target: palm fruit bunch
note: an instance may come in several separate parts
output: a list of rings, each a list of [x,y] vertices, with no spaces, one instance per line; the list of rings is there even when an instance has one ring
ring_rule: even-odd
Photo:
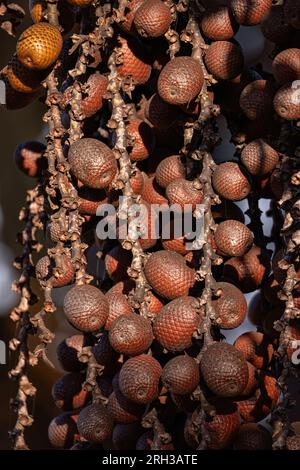
[[[219,2],[196,2],[140,0],[109,2],[82,0],[36,1],[29,3],[33,24],[20,35],[13,59],[3,71],[10,95],[7,108],[24,106],[39,93],[46,108],[44,119],[49,128],[46,144],[29,141],[16,147],[15,158],[18,168],[38,181],[34,189],[27,194],[26,206],[20,214],[25,227],[18,238],[23,250],[14,265],[22,271],[14,286],[22,298],[10,317],[21,326],[21,334],[9,343],[20,359],[10,374],[27,397],[37,394],[27,374],[47,353],[47,344],[56,341],[45,320],[57,310],[52,291],[63,287],[63,315],[73,333],[56,345],[58,362],[65,373],[52,387],[52,397],[60,412],[50,423],[48,434],[53,447],[115,450],[264,449],[292,448],[298,442],[288,422],[289,397],[286,379],[291,368],[297,365],[297,343],[300,337],[299,315],[300,299],[299,218],[300,84],[299,0],[273,5],[271,0],[231,0],[220,6]],[[235,37],[240,27],[259,29],[273,51],[270,68],[248,62],[243,46]],[[13,432],[15,448],[26,448],[25,431],[33,419],[20,426],[21,413],[19,409]],[[222,122],[226,123],[231,143],[228,157],[217,155]],[[264,227],[261,200],[271,202],[269,237]],[[44,306],[31,308],[37,303],[36,280],[39,284]],[[32,334],[39,344],[24,358]],[[181,226],[183,211],[190,215],[190,227]],[[44,233],[44,247],[37,238],[38,230]],[[259,299],[254,306],[249,300],[254,294]],[[154,207],[166,211],[155,217]],[[63,31],[75,32],[64,40]]]

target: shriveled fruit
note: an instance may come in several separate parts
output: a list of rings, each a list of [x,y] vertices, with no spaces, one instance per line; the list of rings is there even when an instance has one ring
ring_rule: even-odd
[[[269,364],[272,358],[273,354],[273,347],[268,337],[262,333],[252,331],[254,332],[247,332],[243,334],[237,338],[234,344],[235,348],[239,350],[243,355],[247,361],[254,365],[258,369],[266,368]]]
[[[237,287],[232,284],[224,282],[218,282],[216,286],[218,292],[220,296],[211,302],[216,312],[217,319],[216,320],[219,327],[225,329],[230,329],[238,327],[244,320],[246,316],[247,308],[247,303],[244,295]]]
[[[272,5],[272,0],[230,0],[230,6],[232,10],[235,17],[239,24],[249,26],[259,24],[270,9]]]
[[[229,8],[225,6],[217,6],[208,9],[205,13],[202,19],[201,24],[201,28],[205,36],[215,41],[228,40],[234,36],[238,29],[238,25],[233,16]]]
[[[250,184],[247,178],[242,171],[240,167],[237,163],[231,162],[224,162],[219,165],[216,169],[213,174],[212,182],[215,190],[220,196],[232,201],[238,201],[243,199],[247,197],[250,192],[251,188]]]
[[[229,80],[234,78],[238,76],[242,71],[244,63],[243,54],[241,48],[235,44],[227,41],[216,41],[211,44],[206,52],[205,57],[205,63],[208,70],[213,76],[220,80]]]
[[[253,237],[252,233],[246,225],[234,220],[227,220],[222,222],[218,225],[216,230],[214,234],[214,237],[218,252],[222,255],[229,256],[242,256],[249,250],[253,243]]]
[[[113,428],[113,422],[112,418],[106,408],[102,404],[94,403],[82,409],[79,415],[77,423],[78,430],[81,436],[91,442],[96,442],[100,443],[108,439],[112,436]]]
[[[256,139],[245,146],[241,154],[241,160],[243,164],[247,169],[249,173],[255,176],[260,176],[265,175],[271,172],[276,166],[279,160],[278,152],[269,145],[265,140],[261,139]]]
[[[136,314],[130,315],[122,315],[115,319],[109,329],[109,339],[111,346],[118,352],[130,356],[136,356],[146,351],[151,345],[153,338],[151,323],[148,319]]]
[[[176,394],[183,395],[193,392],[199,383],[200,378],[199,367],[195,359],[189,356],[185,355],[181,355],[173,358],[167,362],[163,369],[161,379],[163,384],[167,389]]]
[[[134,24],[136,29],[140,36],[147,38],[155,38],[163,35],[168,29],[171,23],[172,19],[169,7],[165,3],[160,0],[146,0],[137,10],[134,17]]]

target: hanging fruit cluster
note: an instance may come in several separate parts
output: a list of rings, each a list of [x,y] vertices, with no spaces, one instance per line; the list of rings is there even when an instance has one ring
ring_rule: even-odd
[[[299,338],[299,261],[300,50],[299,45],[300,11],[299,0],[287,0],[273,5],[271,0],[231,0],[225,3],[187,0],[117,0],[109,3],[104,0],[31,0],[29,7],[34,24],[20,34],[13,59],[1,73],[7,85],[7,108],[21,108],[39,96],[48,108],[43,119],[49,128],[46,144],[28,141],[17,148],[15,158],[20,169],[38,180],[19,216],[25,226],[18,238],[24,250],[14,263],[22,272],[14,287],[22,299],[11,315],[20,330],[9,346],[19,357],[9,376],[18,380],[18,393],[13,405],[18,417],[11,434],[15,448],[26,448],[25,429],[34,422],[27,404],[36,391],[27,374],[41,359],[49,363],[46,346],[55,338],[44,320],[56,310],[51,294],[53,289],[70,286],[64,298],[63,312],[75,333],[57,345],[57,355],[65,374],[53,385],[52,396],[60,412],[49,424],[49,439],[54,447],[78,449],[243,449],[300,448],[300,439],[289,424],[287,411],[291,401],[285,381],[294,367]],[[109,204],[117,209],[120,221],[124,215],[119,195],[130,209],[138,202],[150,210],[153,204],[191,206],[195,223],[202,217],[204,225],[203,242],[194,249],[187,245],[187,234],[153,237],[150,211],[137,226],[128,210],[131,229],[124,236],[117,230],[117,239],[97,237],[97,209]],[[240,26],[259,25],[265,38],[274,43],[272,74],[260,66],[246,67],[242,48],[234,37]],[[245,294],[261,289],[261,300],[255,314],[257,327],[238,336],[233,345],[228,343],[220,330],[237,329],[245,320],[248,308]],[[226,120],[236,150],[229,161],[216,164],[213,151],[220,142],[217,123],[221,114]],[[264,235],[259,199],[271,199],[274,227],[270,241]],[[31,285],[36,277],[44,293],[43,306],[37,314],[30,311],[37,300]],[[248,199],[250,224],[246,225],[244,214],[235,202]],[[41,230],[45,235],[44,253],[36,235]],[[36,335],[39,344],[30,350],[29,336]],[[272,429],[258,424],[269,416]],[[148,236],[141,237],[140,224]]]

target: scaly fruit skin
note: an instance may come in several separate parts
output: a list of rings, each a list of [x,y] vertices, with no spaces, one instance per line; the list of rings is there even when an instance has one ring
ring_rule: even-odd
[[[288,436],[286,442],[287,451],[288,450],[300,450],[300,436],[298,435],[294,435],[292,436]]]
[[[291,26],[296,29],[300,29],[300,1],[298,0],[286,0],[284,3],[284,11],[285,17]]]
[[[237,163],[231,162],[225,162],[218,165],[213,174],[212,180],[213,186],[215,190],[220,196],[232,201],[237,201],[241,200],[245,198],[249,195],[251,188],[250,184],[248,180]]]
[[[153,332],[156,339],[164,348],[172,352],[181,351],[191,346],[192,346],[192,336],[200,326],[203,320],[202,312],[197,312],[198,304],[194,297],[185,296],[176,299],[170,302],[162,308],[159,314],[155,317],[153,325]]]
[[[187,56],[177,57],[167,63],[160,73],[157,86],[158,88],[158,92],[161,98],[168,103],[174,105],[180,105],[188,103],[200,93],[204,82],[204,78],[202,68],[199,62],[192,58]]]
[[[77,334],[69,337],[63,340],[57,347],[57,357],[60,364],[63,369],[68,372],[77,372],[84,369],[85,365],[78,360],[78,354],[82,349],[83,347],[88,345],[88,342],[84,335]]]
[[[109,330],[113,322],[120,316],[129,315],[133,314],[133,310],[126,297],[122,292],[117,292],[110,289],[105,296],[108,302],[109,308],[109,314],[105,324],[105,329]]]
[[[247,384],[241,395],[242,396],[248,397],[253,395],[257,389],[258,388],[257,371],[253,365],[247,361],[248,373],[249,375]]]
[[[55,382],[52,388],[52,397],[57,407],[65,411],[68,411],[80,408],[85,405],[89,397],[88,392],[83,389],[82,386],[85,380],[85,376],[82,374],[77,372],[74,372],[63,375],[59,380]]]
[[[5,87],[6,94],[5,95],[6,105],[6,109],[9,110],[16,110],[21,109],[27,106],[39,97],[39,92],[29,93],[21,93],[15,90],[10,84],[7,77],[4,80],[6,86]]]
[[[270,267],[270,256],[268,252],[254,245],[243,257],[234,257],[230,259],[224,264],[223,275],[224,279],[230,281],[239,286],[243,293],[248,293],[254,291],[261,285],[266,275],[268,275]]]
[[[64,301],[64,312],[69,322],[76,328],[84,332],[95,332],[105,325],[108,315],[108,303],[103,293],[95,287],[90,285],[74,286],[66,295]]]
[[[214,237],[218,252],[222,255],[227,256],[241,256],[245,254],[251,247],[253,243],[253,236],[251,232],[246,225],[234,220],[227,220],[222,222],[218,225],[214,235]]]
[[[73,412],[69,412],[58,415],[50,422],[48,429],[48,438],[50,442],[54,447],[67,449],[71,447],[75,442],[78,435],[77,424],[76,426],[77,419],[77,415]]]
[[[103,100],[107,89],[108,81],[107,77],[96,72],[87,79],[85,90],[88,95],[83,98],[80,104],[80,109],[83,114],[84,118],[89,118],[102,108],[103,104]]]
[[[156,399],[159,393],[159,381],[162,370],[158,361],[152,357],[144,354],[129,359],[125,362],[121,369],[119,377],[119,387],[122,394],[131,401],[141,404],[146,404]]]
[[[144,406],[133,402],[124,397],[120,391],[116,389],[109,397],[107,407],[108,411],[116,423],[126,424],[135,422],[139,420],[143,414],[145,410]]]
[[[258,332],[254,332],[250,331],[252,332],[247,332],[238,337],[234,343],[234,347],[240,351],[243,355],[245,359],[258,369],[266,368],[269,364],[272,358],[273,354],[273,347],[268,337],[262,333]]]
[[[262,32],[267,39],[277,44],[281,44],[287,42],[293,32],[293,28],[289,24],[287,20],[284,15],[284,9],[283,5],[274,5],[269,12],[262,22],[261,27]]]
[[[197,204],[201,204],[203,200],[203,192],[200,190],[194,187],[194,183],[185,179],[181,178],[173,181],[167,186],[166,191],[166,195],[168,200],[171,205],[178,204],[184,209],[187,204],[191,205],[194,210]]]
[[[240,95],[239,103],[242,110],[249,119],[254,121],[260,118],[267,118],[272,111],[273,102],[274,94],[274,90],[272,84],[266,80],[255,80],[247,85],[242,91]]]
[[[19,60],[26,68],[37,70],[45,70],[52,66],[57,59],[62,49],[63,42],[61,34],[57,28],[47,23],[38,23],[31,26],[24,31],[17,42],[16,51]]]
[[[151,323],[148,319],[136,314],[130,315],[122,315],[115,319],[109,329],[109,339],[110,343],[115,350],[121,354],[129,356],[136,356],[141,354],[149,348],[153,340],[153,335]]]
[[[94,403],[86,407],[80,412],[77,423],[78,430],[81,436],[91,442],[95,442],[100,443],[108,439],[112,436],[113,428],[113,422],[112,418],[106,408],[102,404]]]
[[[104,330],[100,335],[97,342],[93,347],[92,351],[96,361],[100,365],[104,367],[103,373],[110,375],[114,374],[118,370],[118,366],[117,362],[119,355],[113,349],[109,341],[108,332]]]
[[[267,429],[262,426],[258,425],[254,423],[243,423],[239,429],[233,445],[235,450],[272,450],[272,437],[270,433]]]
[[[36,141],[29,141],[18,145],[15,151],[14,156],[14,160],[19,169],[27,175],[31,177],[41,177],[43,172],[47,167],[47,160],[43,155],[47,147],[43,143]]]
[[[288,48],[277,54],[273,61],[272,65],[272,69],[274,76],[276,80],[280,85],[300,79],[300,48]]]
[[[71,145],[69,149],[68,158],[71,168],[72,173],[85,185],[91,188],[107,188],[117,173],[117,163],[114,155],[111,149],[103,143],[93,138],[82,138]]]
[[[164,192],[162,188],[158,185],[154,176],[151,177],[146,179],[144,187],[142,194],[142,198],[147,202],[150,204],[157,204],[161,205],[166,204],[168,205],[168,199],[164,196]]]
[[[125,10],[125,21],[121,21],[119,24],[120,28],[127,33],[135,34],[135,29],[133,23],[136,11],[143,4],[145,0],[129,0],[127,7],[127,13]]]
[[[83,186],[78,189],[78,209],[81,215],[95,215],[97,211],[98,207],[108,202],[108,198],[106,193],[104,189],[98,189],[90,188]]]
[[[155,137],[152,128],[145,122],[139,119],[132,119],[126,127],[126,131],[130,139],[129,148],[128,153],[132,161],[140,161],[148,158],[154,147],[155,143]]]
[[[234,36],[238,29],[238,25],[234,19],[231,12],[229,8],[220,6],[207,10],[204,15],[201,22],[201,27],[202,31],[206,37],[215,41],[222,41],[230,39]]]
[[[208,70],[216,79],[221,80],[228,80],[232,79],[236,77],[241,73],[243,68],[244,62],[243,54],[241,48],[235,44],[227,41],[216,41],[211,44],[207,50],[204,58],[206,66]]]
[[[247,310],[247,303],[244,295],[237,287],[232,284],[224,282],[218,282],[216,286],[217,291],[221,290],[221,294],[217,299],[212,301],[212,304],[216,312],[217,320],[216,320],[219,327],[225,329],[231,329],[236,328],[241,325],[244,320],[246,316]]]
[[[278,90],[274,98],[274,108],[277,114],[282,118],[286,120],[295,120],[300,118],[300,86],[298,82],[292,82],[284,85]]]
[[[72,261],[70,257],[66,255],[61,255],[61,266],[58,272],[59,276],[57,278],[54,274],[55,265],[55,261],[47,255],[41,258],[40,258],[36,265],[36,277],[39,282],[43,283],[49,281],[52,287],[60,287],[65,286],[71,283],[74,277],[75,269]]]
[[[244,25],[249,26],[259,24],[263,19],[272,6],[272,0],[230,0],[230,6],[236,19],[240,25]]]
[[[22,64],[16,56],[14,56],[7,69],[7,77],[10,84],[13,89],[21,93],[33,93],[41,89],[41,81],[47,76],[38,71],[29,69]]]
[[[172,21],[172,17],[168,6],[160,0],[146,0],[137,10],[134,17],[134,24],[136,29],[140,36],[147,38],[156,38],[161,36],[166,33]]]
[[[144,109],[145,117],[153,126],[159,129],[168,129],[178,118],[178,108],[163,101],[161,97],[156,93],[147,101]]]
[[[247,385],[249,375],[247,363],[242,354],[231,345],[226,343],[214,343],[203,354],[200,365],[200,371],[209,389],[218,396],[225,397],[236,397],[244,390]]]
[[[147,82],[150,76],[151,72],[151,68],[150,61],[145,50],[142,45],[133,38],[118,37],[118,46],[117,53],[120,58],[120,62],[123,61],[117,67],[119,75],[123,78],[131,77],[134,84],[137,85],[141,85]]]
[[[127,269],[131,266],[132,258],[132,254],[130,250],[125,250],[121,245],[117,245],[108,252],[105,257],[105,265],[108,276],[114,281],[117,282],[122,281],[128,277]]]
[[[145,275],[147,280],[156,293],[167,299],[171,300],[181,296],[188,295],[189,289],[195,284],[195,274],[194,270],[188,267],[183,257],[177,253],[167,252],[163,250],[151,254],[145,265]]]
[[[245,146],[241,154],[241,161],[246,168],[249,172],[251,174],[255,176],[262,176],[267,174],[274,170],[279,160],[279,156],[277,151],[270,146],[267,142],[262,139],[256,139]]]
[[[200,377],[199,366],[193,357],[185,355],[175,357],[167,362],[163,369],[161,379],[163,384],[167,389],[176,394],[183,395],[193,392],[199,383]]]

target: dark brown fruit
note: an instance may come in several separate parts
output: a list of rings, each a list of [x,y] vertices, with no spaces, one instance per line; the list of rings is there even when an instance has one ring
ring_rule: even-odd
[[[217,79],[222,80],[229,80],[234,78],[238,76],[242,71],[244,63],[243,54],[241,48],[235,44],[227,41],[216,41],[211,44],[206,52],[204,60],[207,68],[210,73]]]
[[[69,373],[63,376],[53,385],[52,390],[52,396],[55,403],[57,407],[65,411],[67,411],[79,408],[85,405],[88,399],[88,391],[83,390],[82,386],[86,377],[83,374],[74,372],[73,373]]]
[[[126,297],[123,293],[109,290],[105,295],[108,302],[109,308],[109,314],[105,324],[105,329],[109,330],[112,324],[116,319],[122,315],[129,315],[133,314],[133,310]]]
[[[159,129],[168,129],[178,118],[178,109],[162,100],[160,96],[156,92],[146,103],[144,112],[147,120],[154,126]]]
[[[111,149],[103,143],[93,138],[83,138],[71,144],[68,155],[68,160],[70,164],[72,173],[85,185],[91,188],[107,188],[117,173],[117,165],[115,157]]]
[[[43,70],[47,69],[54,64],[60,53],[62,48],[63,42],[61,34],[56,27],[47,23],[37,23],[26,29],[21,35],[17,43],[16,50],[18,58],[22,64],[28,68],[38,70]]]
[[[9,110],[15,110],[23,108],[27,106],[34,101],[38,97],[40,93],[39,92],[31,93],[21,93],[13,89],[8,80],[7,77],[4,79],[5,87],[5,93],[6,109]]]
[[[222,255],[229,256],[242,256],[249,250],[253,243],[253,236],[251,232],[246,225],[234,220],[227,220],[222,222],[218,225],[216,230],[214,234],[214,237],[218,252]]]
[[[151,254],[145,266],[145,275],[147,280],[156,293],[167,299],[174,299],[181,296],[188,295],[189,289],[195,284],[195,275],[194,270],[188,267],[183,257],[177,253],[165,251],[159,251]]]
[[[159,37],[166,33],[172,21],[172,17],[168,6],[160,0],[146,0],[138,9],[135,14],[134,19],[134,24],[136,29],[140,36],[147,38],[154,38]]]
[[[81,411],[79,415],[77,424],[78,430],[81,436],[89,441],[101,443],[112,436],[113,428],[113,422],[112,418],[107,410],[102,404],[95,403],[86,407]]]
[[[294,81],[294,82],[286,84],[279,89],[276,94],[274,98],[274,108],[277,114],[282,118],[286,120],[295,120],[300,118],[300,81]]]
[[[272,4],[272,0],[230,0],[230,6],[236,19],[240,25],[247,25],[247,26],[259,24],[271,8]]]
[[[164,386],[170,391],[175,394],[184,395],[193,392],[199,383],[200,377],[199,366],[193,357],[185,355],[181,355],[183,356],[178,356],[168,361],[166,365],[164,366],[161,379]]]
[[[86,366],[78,360],[78,353],[81,352],[83,347],[88,345],[88,341],[86,339],[84,335],[77,334],[69,337],[63,340],[57,347],[57,357],[63,369],[68,372],[76,372],[81,370]]]
[[[95,215],[97,211],[98,207],[108,202],[108,198],[106,193],[104,189],[96,189],[90,188],[83,186],[78,189],[78,201],[79,205],[78,207],[80,214],[87,215]]]
[[[197,204],[201,204],[203,200],[203,192],[195,187],[194,183],[185,179],[181,178],[173,181],[167,186],[166,191],[166,195],[170,204],[178,204],[184,209],[187,204],[192,206],[192,209],[195,209]]]
[[[61,255],[61,266],[55,266],[55,260],[47,255],[41,258],[40,258],[36,265],[36,277],[40,283],[50,282],[52,287],[60,287],[65,286],[71,283],[74,277],[75,271],[73,263],[70,257],[66,255]]]
[[[262,32],[266,39],[273,42],[277,44],[281,44],[287,42],[292,34],[293,30],[284,15],[284,9],[283,5],[273,5],[271,9],[267,15],[264,19],[261,24],[261,28]]]
[[[15,162],[19,169],[29,176],[32,177],[38,177],[42,176],[42,172],[47,168],[47,160],[44,156],[44,154],[46,147],[43,143],[36,141],[29,141],[18,145],[16,149],[14,154],[14,158]]]
[[[76,422],[78,417],[72,413],[64,413],[55,417],[50,423],[48,429],[48,438],[50,442],[54,447],[66,449],[70,448],[76,441],[78,434]]]
[[[226,343],[213,343],[204,353],[201,360],[200,367],[201,373],[207,385],[212,392],[221,397],[236,397],[244,390],[247,385],[249,376],[247,363],[242,354],[231,345]]]
[[[110,375],[115,373],[118,369],[118,365],[117,361],[119,356],[113,349],[109,341],[108,332],[104,331],[99,337],[97,343],[93,347],[92,351],[96,361],[100,365],[104,367],[104,372]]]
[[[128,151],[131,161],[140,161],[148,158],[150,154],[154,147],[155,139],[153,131],[151,127],[145,122],[139,119],[132,119],[126,127],[126,131],[129,138],[129,151]]]
[[[234,257],[225,262],[223,272],[223,276],[225,280],[231,281],[235,284],[245,293],[251,292],[260,287],[265,277],[268,274],[270,266],[270,256],[268,252],[254,245],[243,257]]]
[[[116,424],[113,431],[113,438],[112,436],[113,448],[116,450],[124,450],[126,451],[135,449],[136,443],[141,434],[144,432],[144,428],[142,427],[140,423],[131,423],[127,424]]]
[[[146,0],[129,0],[128,4],[125,11],[125,21],[121,21],[119,24],[120,28],[124,31],[128,33],[134,33],[135,29],[133,23],[136,11],[144,2]]]
[[[153,330],[156,340],[165,348],[170,351],[182,351],[192,345],[192,339],[193,335],[200,326],[203,320],[202,312],[199,309],[198,301],[193,297],[180,297],[170,302],[162,308],[159,314],[155,317],[153,325]]]
[[[94,332],[103,327],[108,317],[109,310],[108,309],[108,303],[104,294],[96,287],[89,285],[74,286],[66,295],[64,301],[64,312],[69,322],[76,328],[84,332]]]
[[[300,5],[299,0],[286,0],[284,3],[284,11],[285,17],[289,23],[290,25],[296,29],[300,29]]]
[[[226,162],[219,164],[213,174],[212,182],[215,190],[220,196],[232,201],[237,201],[241,200],[245,198],[249,195],[251,188],[250,184],[248,180],[237,163],[231,162]]]
[[[220,296],[215,300],[212,301],[212,304],[216,312],[217,320],[216,320],[219,327],[225,329],[231,329],[236,328],[242,324],[246,316],[247,310],[247,303],[245,297],[241,291],[235,286],[231,284],[224,282],[218,282],[216,287],[218,292],[221,292]]]
[[[238,30],[238,26],[232,15],[231,11],[225,6],[218,6],[207,10],[204,15],[201,24],[201,28],[205,36],[215,41],[220,41],[227,40],[233,37]]]
[[[252,175],[259,176],[265,175],[271,172],[276,166],[279,160],[278,152],[272,148],[267,142],[262,139],[256,139],[244,147],[244,148],[241,154],[241,160],[243,164]]]
[[[142,45],[133,38],[129,38],[119,37],[118,40],[119,46],[117,52],[121,59],[122,57],[122,63],[118,67],[118,72],[123,79],[130,77],[135,85],[139,85],[143,84],[147,82],[150,76],[151,72],[151,68],[150,61],[145,50]]]
[[[140,404],[147,404],[154,400],[159,395],[159,381],[162,369],[158,361],[152,357],[147,355],[140,355],[127,360],[121,369],[119,377],[119,385],[121,393],[128,399]]]
[[[41,89],[41,81],[46,77],[45,73],[42,73],[38,71],[29,69],[22,64],[16,56],[14,56],[7,69],[7,77],[10,84],[13,89],[21,93],[33,93]]]
[[[246,86],[241,93],[239,101],[240,106],[243,111],[247,117],[251,120],[256,120],[262,117],[266,117],[270,115],[272,111],[272,107],[274,94],[274,90],[271,84],[266,80],[256,80],[246,85]]]
[[[167,63],[161,72],[158,81],[158,92],[161,98],[168,103],[174,105],[179,105],[188,103],[199,94],[203,86],[204,78],[202,68],[199,62],[192,58],[187,56],[182,57],[177,57]]]
[[[168,200],[167,199],[164,195],[164,191],[160,187],[156,181],[154,176],[151,177],[146,179],[143,192],[142,195],[143,199],[150,204],[157,204],[159,205],[168,204]]]
[[[254,394],[258,387],[258,380],[257,375],[258,375],[257,371],[253,365],[247,361],[248,373],[249,375],[247,384],[241,395],[246,397],[251,396]]]
[[[130,315],[122,315],[115,320],[113,322],[109,330],[109,339],[110,343],[115,350],[120,353],[129,356],[136,356],[146,351],[150,346],[153,340],[153,336],[151,323],[148,319],[136,314]]]
[[[110,395],[108,400],[107,409],[114,421],[114,422],[119,423],[126,424],[135,422],[139,420],[143,414],[145,409],[143,405],[140,405],[129,400],[123,396],[119,390],[116,390]]]
[[[168,185],[175,180],[185,178],[185,168],[181,160],[180,156],[174,155],[166,158],[161,161],[157,167],[156,174],[155,178],[158,184],[163,188],[167,188]]]
[[[244,358],[252,364],[258,369],[266,368],[269,364],[272,358],[273,354],[273,347],[268,337],[262,333],[258,332],[251,331],[243,334],[236,339],[234,346],[237,349],[243,354]]]
[[[275,78],[278,83],[282,85],[289,82],[300,79],[300,48],[288,48],[279,53],[274,59],[272,65],[272,70]]]
[[[107,89],[108,81],[107,77],[97,72],[89,77],[84,88],[84,92],[88,95],[86,96],[83,95],[83,98],[80,104],[80,109],[83,114],[84,118],[90,117],[102,108],[103,104],[103,100]]]
[[[108,274],[110,278],[116,282],[126,279],[128,276],[127,271],[131,264],[132,260],[132,254],[130,250],[123,249],[121,245],[117,245],[117,246],[113,248],[106,254],[105,261],[105,266]]]
[[[236,437],[234,443],[234,449],[239,450],[272,450],[272,437],[269,431],[265,428],[259,425],[252,423],[243,423],[239,429]]]

